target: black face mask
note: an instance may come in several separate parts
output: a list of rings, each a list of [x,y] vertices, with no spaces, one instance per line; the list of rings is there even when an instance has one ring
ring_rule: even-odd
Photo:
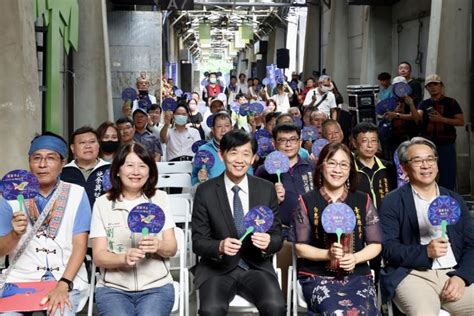
[[[139,93],[139,97],[144,97],[149,95],[149,91],[147,90],[140,90],[138,91]]]
[[[117,141],[104,141],[103,143],[102,141],[101,148],[102,152],[109,153],[113,153],[117,150],[120,145],[121,144]]]

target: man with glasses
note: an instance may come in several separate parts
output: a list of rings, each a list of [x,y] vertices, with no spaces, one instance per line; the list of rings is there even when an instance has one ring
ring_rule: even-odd
[[[298,200],[300,196],[313,189],[313,167],[310,161],[302,158],[298,153],[301,147],[302,142],[300,129],[296,126],[292,124],[279,124],[272,130],[273,144],[275,149],[283,153],[289,158],[290,164],[290,168],[288,172],[281,174],[281,183],[279,183],[276,175],[268,173],[263,165],[258,168],[255,175],[274,183],[278,198],[279,204],[279,210],[281,215],[283,228],[283,235],[286,240],[288,236],[288,228],[291,224],[292,216],[298,207]],[[278,263],[283,272],[282,278],[283,284],[283,289],[286,289],[286,283],[287,277],[286,272],[291,264],[291,244],[285,241],[282,249],[278,254]]]
[[[408,315],[438,315],[441,307],[452,315],[474,315],[474,264],[474,223],[461,196],[437,184],[436,179],[438,174],[437,151],[434,143],[422,137],[415,137],[402,143],[398,149],[398,156],[401,164],[409,179],[409,183],[388,194],[383,201],[380,213],[384,239],[382,256],[386,265],[381,273],[381,287],[383,297],[394,302],[401,311]],[[440,226],[432,226],[428,219],[428,209],[432,201],[440,195],[448,195],[459,203],[461,214],[458,223],[447,226],[447,235],[443,238]]]
[[[17,257],[16,261],[7,273],[6,282],[32,282],[57,280],[57,284],[53,290],[46,294],[40,303],[47,307],[48,315],[75,315],[76,311],[81,308],[80,303],[85,303],[88,293],[88,282],[86,270],[83,262],[85,257],[91,217],[91,210],[88,198],[83,188],[77,185],[59,180],[59,175],[67,157],[67,143],[59,136],[48,131],[33,139],[28,153],[30,170],[39,181],[39,194],[34,198],[25,200],[25,211],[21,210],[18,201],[7,201],[0,199],[0,256],[9,255],[10,260]],[[42,221],[42,225],[36,231],[32,231],[36,221]],[[23,248],[24,241],[29,238],[33,238]]]
[[[63,181],[76,184],[82,186],[86,191],[92,208],[96,198],[105,193],[103,186],[104,175],[111,165],[98,157],[99,151],[99,145],[97,133],[92,127],[84,126],[74,131],[71,136],[70,145],[70,149],[74,156],[74,160],[64,166],[60,176]]]
[[[352,144],[355,149],[354,155],[355,169],[357,173],[358,186],[357,189],[370,195],[372,201],[375,207],[379,210],[383,199],[389,192],[396,188],[396,173],[393,164],[387,161],[381,159],[376,156],[379,147],[378,130],[377,126],[369,122],[363,122],[356,125],[352,130]],[[370,261],[370,265],[375,273],[375,283],[377,284],[379,278],[381,263],[381,254]]]
[[[135,133],[135,124],[133,120],[128,117],[121,117],[123,118],[119,118],[116,122],[117,127],[121,135],[121,138],[122,144],[126,144],[132,142],[133,142],[133,138]]]
[[[376,208],[380,208],[383,198],[391,191],[396,188],[396,173],[393,164],[387,161],[381,159],[376,156],[379,148],[378,130],[377,126],[369,122],[363,122],[356,125],[352,130],[352,144],[355,149],[354,155],[355,167],[358,174],[358,190],[365,192],[369,194]]]

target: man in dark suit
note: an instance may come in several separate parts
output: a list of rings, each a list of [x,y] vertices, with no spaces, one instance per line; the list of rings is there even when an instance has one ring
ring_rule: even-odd
[[[219,155],[226,167],[225,172],[218,177],[207,181],[199,185],[195,196],[192,220],[193,251],[201,258],[194,271],[196,288],[200,289],[200,315],[226,315],[231,301],[236,294],[255,304],[261,315],[285,315],[285,302],[270,258],[282,247],[281,220],[278,211],[278,201],[274,186],[268,181],[247,175],[248,168],[254,163],[257,144],[248,133],[241,130],[232,130],[221,139]],[[253,233],[241,242],[239,238],[244,234],[243,217],[251,208],[261,205],[268,206],[274,212],[274,221],[269,231],[265,233]]]
[[[410,181],[405,185],[387,195],[382,203],[380,214],[384,237],[383,248],[383,257],[385,261],[385,267],[381,274],[382,295],[387,299],[392,299],[399,309],[408,315],[438,315],[440,307],[453,315],[474,315],[474,237],[474,225],[463,199],[457,194],[437,185],[436,180],[438,173],[436,145],[424,138],[416,137],[402,143],[398,150],[400,162]],[[455,199],[461,207],[461,217],[457,223],[447,227],[447,237],[442,238],[440,226],[432,226],[428,219],[428,209],[431,202],[440,195],[447,195]]]

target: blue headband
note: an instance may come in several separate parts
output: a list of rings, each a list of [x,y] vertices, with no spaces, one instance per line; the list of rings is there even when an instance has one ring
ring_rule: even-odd
[[[45,149],[57,152],[62,158],[67,158],[67,145],[60,139],[54,136],[47,135],[43,135],[36,138],[32,141],[28,154],[30,156],[37,150]]]

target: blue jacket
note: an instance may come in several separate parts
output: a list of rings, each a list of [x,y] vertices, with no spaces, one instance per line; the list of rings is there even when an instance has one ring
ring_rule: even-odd
[[[312,190],[314,186],[313,181],[313,164],[308,160],[298,157],[297,163],[291,167],[289,171],[281,174],[281,179],[285,192],[285,199],[279,205],[280,214],[282,219],[282,223],[287,226],[290,226],[292,221],[293,215],[299,206],[298,197]],[[267,180],[273,183],[277,183],[278,179],[276,174],[269,174],[266,170],[264,165],[260,165],[255,174],[256,176]]]
[[[427,245],[421,245],[419,227],[411,185],[408,183],[387,195],[383,201],[379,212],[383,231],[383,249],[382,253],[385,263],[385,267],[381,274],[381,289],[384,300],[392,299],[398,285],[411,270],[424,270],[431,269],[433,261],[427,254]],[[470,216],[464,200],[457,194],[439,186],[440,195],[447,195],[456,199],[461,207],[461,217],[455,225],[448,225],[447,232],[455,258],[458,264],[448,275],[452,276],[456,275],[462,278],[468,286],[474,282],[474,222]]]
[[[109,163],[99,158],[99,161],[90,174],[86,181],[84,176],[74,160],[64,166],[60,175],[61,180],[67,182],[76,184],[84,188],[87,194],[90,203],[91,209],[95,202],[96,198],[105,193],[103,186],[103,177],[105,173],[110,167]]]

